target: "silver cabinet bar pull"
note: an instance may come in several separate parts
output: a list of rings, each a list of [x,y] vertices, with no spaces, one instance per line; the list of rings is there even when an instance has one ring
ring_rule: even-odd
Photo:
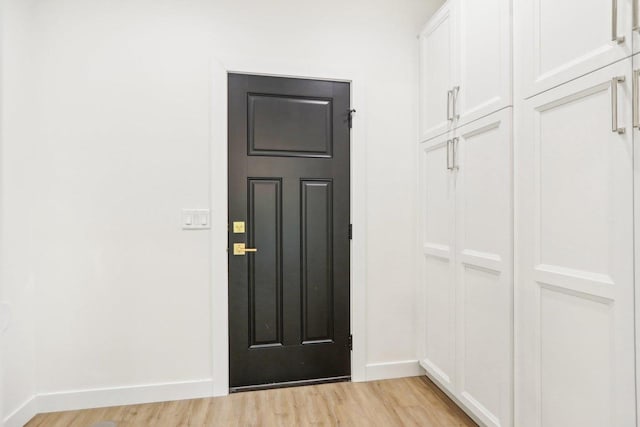
[[[625,36],[618,36],[618,0],[611,0],[612,2],[612,41],[621,44],[625,42]]]
[[[460,116],[458,112],[458,108],[457,104],[458,100],[458,95],[460,90],[460,86],[455,86],[452,91],[453,111],[452,119],[454,120],[458,120]]]
[[[452,141],[453,155],[453,165],[452,170],[458,170],[459,168],[458,157],[457,146],[459,142],[459,138],[455,137]]]
[[[452,93],[452,91],[450,90],[448,91],[447,92],[447,119],[448,121],[452,121],[453,119],[451,113]]]
[[[633,100],[634,116],[633,127],[640,129],[640,69],[636,69],[633,74],[634,78],[633,91],[633,96],[634,102]]]
[[[640,6],[640,0],[633,0],[633,8],[632,12],[633,16],[632,21],[632,30],[635,31],[639,31],[640,33],[640,23],[639,21],[640,17],[638,16],[640,11],[639,12]]]
[[[446,145],[447,166],[447,170],[453,170],[453,166],[451,164],[451,146],[452,140],[447,140]]]
[[[625,76],[621,76],[612,78],[611,83],[611,88],[612,126],[612,132],[620,134],[625,134],[626,129],[622,127],[619,127],[618,120],[618,84],[625,82]]]

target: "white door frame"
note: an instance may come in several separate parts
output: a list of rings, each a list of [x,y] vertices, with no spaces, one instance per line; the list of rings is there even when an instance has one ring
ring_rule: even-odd
[[[290,63],[276,63],[255,58],[228,59],[222,60],[218,59],[211,62],[210,198],[211,214],[211,295],[212,363],[213,396],[227,395],[229,391],[228,269],[227,248],[228,207],[227,106],[228,73],[239,73],[350,82],[352,108],[356,108],[351,136],[351,222],[353,226],[353,239],[351,243],[351,264],[350,273],[351,285],[350,298],[351,332],[353,336],[353,350],[351,356],[351,381],[365,381],[366,354],[366,181],[365,87],[363,77],[352,70],[335,69],[325,64],[310,64],[306,62]]]

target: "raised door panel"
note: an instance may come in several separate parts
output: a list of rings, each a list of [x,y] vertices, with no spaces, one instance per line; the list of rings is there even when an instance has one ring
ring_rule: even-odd
[[[452,93],[454,65],[454,34],[455,28],[453,2],[447,2],[434,16],[425,27],[420,35],[420,138],[422,142],[434,137],[444,134],[452,127],[453,123],[451,119],[453,115],[453,97]]]
[[[454,172],[450,169],[451,153],[451,145],[448,138],[445,136],[432,142],[420,145],[421,179],[421,193],[422,207],[421,211],[422,247],[423,256],[421,261],[422,269],[421,281],[424,309],[424,353],[421,357],[422,364],[432,377],[444,387],[453,392],[455,368],[454,364],[455,350],[455,292],[454,269],[454,214],[455,192]]]
[[[606,66],[631,55],[632,49],[632,33],[631,28],[632,0],[518,0],[516,4],[516,28],[519,33],[519,47],[516,51],[521,55],[519,65],[522,69],[523,97],[529,97]],[[614,31],[617,39],[613,40]]]
[[[523,104],[522,127],[517,134],[518,205],[516,303],[517,326],[516,369],[516,425],[524,427],[604,426],[627,427],[635,426],[633,272],[633,188],[631,115],[631,62],[625,60],[530,99]],[[618,126],[627,128],[626,133],[612,132],[614,89],[617,93]],[[616,77],[624,77],[624,81],[613,83]]]
[[[456,36],[458,40],[456,44],[458,75],[456,99],[456,114],[460,115],[458,124],[462,125],[470,122],[511,105],[511,70],[512,66],[511,55],[511,0],[459,0],[456,7],[457,27]]]
[[[457,371],[457,396],[487,426],[512,426],[512,355],[513,339],[512,300],[513,296],[512,237],[512,125],[512,109],[505,109],[461,128],[457,132],[455,155],[457,171],[456,216],[457,343],[456,347]]]

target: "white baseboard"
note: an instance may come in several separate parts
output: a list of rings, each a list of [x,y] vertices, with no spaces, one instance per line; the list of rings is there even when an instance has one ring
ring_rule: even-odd
[[[211,379],[193,381],[144,385],[70,391],[38,394],[4,420],[4,427],[21,427],[38,413],[42,413],[127,405],[202,398],[214,396],[214,385]]]
[[[7,427],[22,427],[29,421],[38,413],[37,408],[35,396],[24,403],[17,409],[7,416],[3,421],[2,426]]]
[[[381,363],[367,364],[366,369],[366,380],[370,381],[397,378],[425,375],[425,372],[419,364],[418,360],[407,360],[405,361],[401,361]]]

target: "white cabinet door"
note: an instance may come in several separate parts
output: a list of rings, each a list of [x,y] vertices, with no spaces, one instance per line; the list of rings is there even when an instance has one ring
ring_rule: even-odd
[[[420,157],[421,229],[421,235],[423,256],[421,260],[421,279],[424,319],[424,346],[421,362],[423,366],[439,384],[453,393],[455,366],[455,299],[454,232],[455,176],[451,168],[453,160],[450,138],[446,135],[420,145]]]
[[[632,49],[632,0],[517,0],[515,4],[517,37],[518,41],[516,52],[520,57],[516,62],[521,67],[522,83],[522,96],[526,98],[584,75],[631,55]]]
[[[457,398],[487,426],[507,427],[512,425],[513,287],[512,220],[512,117],[510,108],[483,118],[457,130],[455,152],[457,172],[456,217],[457,338],[456,342],[457,380]]]
[[[452,89],[454,80],[454,35],[455,28],[453,3],[448,1],[429,22],[420,35],[420,140],[425,141],[433,137],[444,134],[454,126],[453,101],[453,93]]]
[[[512,104],[511,95],[511,70],[512,66],[511,55],[511,4],[511,0],[457,0],[456,10],[456,48],[457,58],[456,63],[458,70],[455,74],[459,76],[455,85],[459,87],[457,91],[455,106],[456,114],[460,115],[458,125],[462,125],[497,111]]]
[[[634,354],[633,189],[631,113],[631,60],[627,59],[525,101],[522,107],[521,125],[516,135],[516,192],[518,199],[516,214],[516,412],[515,425],[522,427],[628,427],[635,426]],[[626,127],[626,133],[613,132],[613,91],[617,91],[617,126]],[[593,4],[580,7],[581,14],[590,15]],[[625,81],[612,84],[615,77],[624,77]]]
[[[633,131],[634,155],[634,193],[635,191],[634,203],[635,249],[635,286],[636,334],[636,381],[640,385],[640,55],[635,55],[633,62],[633,112],[634,116]],[[640,412],[640,393],[636,395],[637,401],[637,408]]]
[[[633,50],[634,54],[640,52],[640,0],[630,0],[633,2],[632,9],[632,18],[633,40]]]

